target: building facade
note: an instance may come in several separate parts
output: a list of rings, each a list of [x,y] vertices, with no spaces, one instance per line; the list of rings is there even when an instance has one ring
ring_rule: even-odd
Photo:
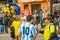
[[[58,12],[59,10],[60,12],[60,0],[55,0],[53,4],[54,9],[55,7],[54,11]]]
[[[30,11],[31,14],[33,11],[33,10],[37,10],[42,9],[42,11],[44,7],[49,7],[50,6],[50,2],[47,0],[18,0],[19,5],[20,3],[21,14],[23,12],[25,7],[28,6],[28,7]]]

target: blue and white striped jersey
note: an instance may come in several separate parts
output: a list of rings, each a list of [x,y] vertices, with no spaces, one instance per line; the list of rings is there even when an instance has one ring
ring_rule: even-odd
[[[20,30],[19,28],[19,32],[20,32],[22,36],[21,35],[21,40],[34,40],[33,35],[37,33],[36,30],[35,26],[31,24],[28,22],[22,24]]]

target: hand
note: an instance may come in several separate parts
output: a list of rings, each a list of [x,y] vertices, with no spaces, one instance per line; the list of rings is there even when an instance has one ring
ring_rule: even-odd
[[[43,28],[39,30],[43,31],[45,29]]]

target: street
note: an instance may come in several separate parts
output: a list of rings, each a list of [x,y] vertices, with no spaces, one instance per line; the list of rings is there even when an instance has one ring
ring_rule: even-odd
[[[10,34],[0,34],[0,40],[11,40]]]
[[[12,37],[11,39],[10,34],[0,34],[0,40],[12,40]],[[42,34],[38,34],[36,38],[36,40],[43,40],[43,35]]]

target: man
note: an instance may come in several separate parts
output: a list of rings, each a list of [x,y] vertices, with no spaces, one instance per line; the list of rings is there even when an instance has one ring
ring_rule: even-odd
[[[18,33],[19,35],[18,30],[21,24],[20,19],[20,17],[18,15],[16,18],[12,23],[12,27],[14,27],[14,32],[15,30],[14,35],[15,33],[15,39],[18,40]]]
[[[30,15],[28,15],[27,18],[27,22],[23,23],[20,28],[19,30],[20,36],[20,40],[35,40],[36,38],[36,29],[34,25],[32,25],[33,19],[34,18]]]
[[[38,15],[38,11],[37,10],[33,10],[35,11],[32,13],[33,18],[34,16],[34,20],[33,24],[36,25],[36,20],[38,19],[36,19]]]
[[[15,38],[15,31],[14,27],[17,27],[15,26],[16,20],[16,14],[14,14],[13,16],[12,14],[11,22],[12,26],[11,24],[11,36],[12,40],[16,39]]]
[[[9,4],[7,4],[5,5],[4,6],[3,10],[6,15],[7,13],[9,17],[11,15],[10,12]]]
[[[54,33],[55,33],[55,27],[53,23],[51,23],[51,21],[52,19],[48,17],[46,18],[45,19],[45,23],[44,34],[44,40],[49,40],[50,36]]]
[[[5,32],[8,33],[8,28],[10,27],[10,23],[11,19],[9,15],[7,14],[6,14],[3,21],[4,23],[5,28]]]
[[[32,14],[34,18],[35,21],[37,19],[35,18],[39,15],[37,13],[39,12],[36,10],[34,10],[34,12]]]
[[[4,33],[4,29],[3,22],[3,16],[1,12],[0,15],[0,33]]]
[[[44,28],[43,22],[44,22],[43,18],[44,20],[44,13],[42,9],[40,9],[40,15],[39,13],[40,18],[41,28]]]
[[[44,18],[44,13],[42,9],[40,9],[40,15],[39,15],[41,20],[45,19]]]

